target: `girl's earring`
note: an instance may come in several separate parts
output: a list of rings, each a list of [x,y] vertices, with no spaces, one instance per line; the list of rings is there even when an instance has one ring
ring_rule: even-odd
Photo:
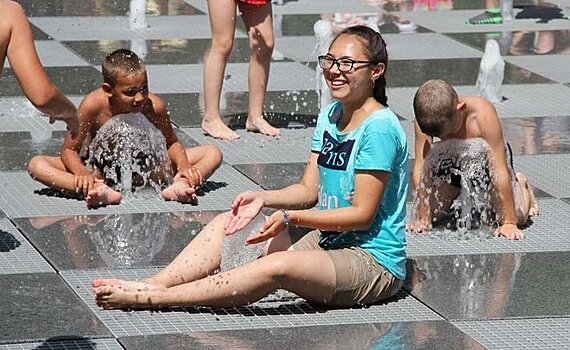
[[[371,87],[373,91],[375,87],[375,79],[371,79]]]

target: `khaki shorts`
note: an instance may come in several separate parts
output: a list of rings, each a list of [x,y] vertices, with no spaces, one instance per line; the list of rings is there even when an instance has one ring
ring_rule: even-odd
[[[404,282],[395,277],[386,269],[381,265],[368,253],[360,247],[350,247],[326,250],[319,246],[320,231],[315,230],[308,233],[304,236],[292,246],[293,250],[299,251],[320,250],[325,251],[331,258],[335,267],[336,277],[336,284],[333,296],[327,305],[348,307],[348,306],[373,304],[386,299],[396,294]]]

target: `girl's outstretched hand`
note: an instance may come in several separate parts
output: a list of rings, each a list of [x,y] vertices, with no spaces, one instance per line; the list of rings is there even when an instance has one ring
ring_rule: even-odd
[[[244,228],[261,210],[265,204],[262,198],[255,192],[247,191],[249,192],[243,192],[237,195],[231,206],[230,212],[225,221],[224,226],[226,235],[230,235]]]
[[[263,226],[260,231],[250,236],[246,240],[246,244],[256,244],[267,240],[278,235],[280,233],[287,228],[284,217],[282,211],[276,211],[268,218]]]

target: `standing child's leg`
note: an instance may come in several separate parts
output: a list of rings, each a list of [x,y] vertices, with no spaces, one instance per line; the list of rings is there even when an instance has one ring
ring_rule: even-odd
[[[230,140],[239,138],[239,135],[226,126],[223,121],[220,112],[220,96],[227,62],[232,50],[234,37],[236,18],[236,5],[235,0],[208,0],[208,11],[212,35],[212,45],[210,50],[205,57],[204,68],[204,99],[205,109],[202,124],[202,130],[214,138]]]
[[[248,34],[251,52],[248,77],[249,98],[248,117],[246,124],[246,130],[257,132],[270,136],[277,136],[280,134],[279,129],[272,126],[264,119],[263,112],[263,108],[269,75],[270,63],[274,45],[273,25],[272,16],[272,6],[270,2],[265,5],[259,6],[246,5],[242,3],[238,5]]]

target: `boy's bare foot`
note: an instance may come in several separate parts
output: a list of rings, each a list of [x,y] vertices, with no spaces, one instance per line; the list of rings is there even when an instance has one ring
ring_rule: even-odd
[[[212,120],[207,120],[204,118],[201,125],[202,128],[205,133],[217,139],[228,140],[233,140],[241,138],[237,133],[232,130],[219,118]]]
[[[168,201],[177,201],[183,203],[194,203],[197,201],[196,190],[189,185],[186,181],[182,180],[177,180],[171,185],[163,190],[161,194],[163,198]]]
[[[101,182],[95,182],[93,189],[89,190],[87,197],[85,199],[88,208],[96,208],[101,206],[119,204],[122,198],[122,196],[120,192],[114,190],[105,184]]]
[[[246,122],[246,129],[251,132],[258,132],[268,136],[276,137],[280,135],[280,129],[276,128],[271,125],[263,118],[258,118],[252,121],[249,117]]]

